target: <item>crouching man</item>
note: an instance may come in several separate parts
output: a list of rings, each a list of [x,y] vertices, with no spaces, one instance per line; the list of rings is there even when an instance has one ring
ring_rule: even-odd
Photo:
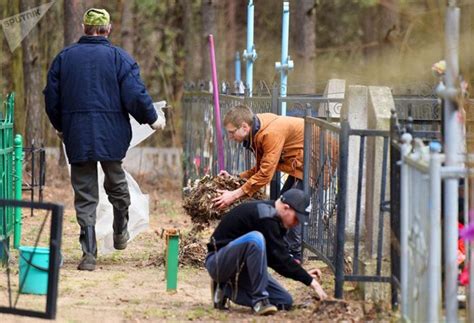
[[[328,297],[317,280],[317,270],[307,272],[291,257],[283,239],[287,230],[305,221],[308,214],[306,210],[309,205],[309,197],[302,191],[298,189],[291,189],[285,192],[277,201],[254,201],[241,204],[230,211],[224,216],[212,235],[208,244],[208,253],[206,258],[205,265],[212,279],[212,295],[215,308],[226,309],[227,303],[229,299],[240,305],[251,307],[256,315],[272,315],[279,309],[290,310],[293,301],[291,296],[268,272],[266,267],[270,267],[283,276],[299,281],[313,288],[321,300]]]

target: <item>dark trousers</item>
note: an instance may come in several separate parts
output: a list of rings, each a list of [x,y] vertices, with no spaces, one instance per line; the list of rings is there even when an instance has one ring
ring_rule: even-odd
[[[84,162],[71,164],[71,183],[75,193],[74,200],[74,204],[78,223],[83,228],[87,226],[95,226],[96,222],[96,210],[98,203],[99,196],[98,189],[98,183],[97,162]],[[128,210],[130,203],[130,196],[125,175],[121,161],[100,161],[105,176],[104,181],[104,187],[110,202],[113,206],[115,211],[120,214],[128,214]]]
[[[267,271],[267,258],[265,244],[265,240],[262,234],[257,231],[252,231],[234,240],[218,251],[209,253],[206,258],[205,265],[212,279],[218,283],[224,290],[224,295],[239,305],[248,306],[253,306],[260,300],[268,298],[271,303],[282,309],[289,309],[293,301],[291,296]]]
[[[301,261],[302,257],[301,251],[302,249],[302,240],[301,235],[302,225],[298,223],[298,225],[288,230],[288,232],[284,239],[288,246],[289,251],[293,258]],[[303,185],[303,181],[299,179],[289,175],[283,186],[281,190],[281,194],[288,190],[292,188],[296,188],[302,190],[304,189]]]

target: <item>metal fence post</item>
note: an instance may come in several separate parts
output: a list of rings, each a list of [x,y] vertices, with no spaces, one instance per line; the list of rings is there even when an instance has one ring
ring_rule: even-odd
[[[313,147],[311,145],[311,135],[312,129],[311,124],[309,121],[309,117],[311,117],[311,106],[307,105],[306,110],[306,114],[304,128],[304,151],[303,174],[303,185],[305,193],[308,194],[310,193],[310,186],[309,182],[310,180],[310,163],[311,151]]]
[[[275,200],[279,197],[280,193],[281,182],[280,179],[280,172],[277,171],[273,177],[271,182],[270,185],[270,199]],[[275,84],[272,89],[271,104],[271,112],[275,114],[279,115],[279,107],[278,103],[279,99],[279,94],[277,85]]]
[[[275,67],[277,71],[280,71],[280,93],[281,97],[286,97],[287,91],[287,84],[288,74],[289,70],[293,69],[294,65],[288,54],[289,24],[289,16],[290,12],[289,7],[289,2],[284,2],[283,5],[282,35],[282,42],[281,61],[275,63]],[[286,116],[286,102],[282,102],[281,107],[281,114]]]
[[[236,52],[235,57],[235,82],[238,84],[240,84],[241,80],[241,65],[239,52]]]
[[[344,255],[345,233],[346,201],[348,163],[350,127],[348,121],[341,121],[341,132],[339,138],[339,150],[340,148],[339,159],[338,190],[337,201],[338,208],[337,209],[336,238],[335,269],[335,298],[343,298],[344,272]]]
[[[444,99],[444,115],[445,135],[444,139],[445,163],[446,166],[458,166],[460,162],[459,157],[461,153],[462,132],[458,114],[458,108],[455,102],[459,72],[459,41],[460,9],[455,6],[456,1],[450,1],[446,13],[445,38],[445,54],[446,66],[445,81],[446,89],[440,94]],[[457,258],[458,230],[457,220],[458,218],[458,196],[459,180],[456,178],[449,178],[445,180],[444,192],[445,191],[444,209],[445,255],[445,285],[446,319],[449,322],[456,322],[458,317],[457,282],[458,271]]]
[[[412,134],[406,133],[402,135],[401,157],[402,161],[401,170],[401,184],[400,191],[401,189],[400,236],[400,272],[401,294],[401,309],[402,319],[408,318],[408,306],[407,302],[408,298],[408,255],[408,239],[409,227],[408,223],[409,215],[409,196],[408,181],[409,177],[408,168],[404,161],[405,157],[411,152],[411,148]]]
[[[17,134],[14,141],[15,175],[14,174],[15,182],[15,200],[22,200],[22,174],[23,156],[23,152],[22,135]],[[14,238],[14,248],[18,249],[20,245],[21,240],[22,218],[22,209],[19,207],[15,207],[15,215]]]
[[[248,96],[251,97],[253,93],[253,65],[257,57],[257,53],[255,49],[254,40],[254,5],[253,0],[249,0],[247,8],[247,49],[243,52],[242,56],[245,61],[246,59],[246,88]]]
[[[166,233],[166,246],[167,244],[166,252],[166,287],[167,291],[175,292],[177,288],[178,275],[179,255],[179,232],[174,232],[170,231]]]
[[[429,238],[430,244],[428,262],[428,277],[429,281],[428,288],[428,310],[427,317],[429,322],[438,322],[440,318],[441,300],[441,244],[441,169],[441,158],[440,154],[441,148],[440,144],[433,142],[430,146],[431,153],[430,157],[430,196],[429,200],[430,230],[430,234]]]
[[[279,97],[279,92],[277,84],[275,83],[272,88],[271,97],[271,112],[275,114],[279,114],[279,109],[278,105]]]

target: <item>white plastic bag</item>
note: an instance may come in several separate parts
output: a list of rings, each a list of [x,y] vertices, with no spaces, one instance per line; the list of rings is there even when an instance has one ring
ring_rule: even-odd
[[[113,242],[113,208],[108,199],[103,186],[104,176],[100,163],[98,163],[99,202],[97,207],[96,230],[96,235],[99,253],[106,254],[114,251]],[[130,193],[131,203],[129,210],[129,216],[128,229],[130,236],[130,241],[134,239],[138,234],[146,230],[149,225],[149,195],[142,193],[137,183],[131,175],[125,170],[126,177]],[[131,118],[132,134],[132,138],[129,150],[137,145],[156,131],[146,124],[140,125],[135,119]],[[166,101],[161,101],[153,104],[157,112],[159,118],[165,118],[162,108],[166,106]]]
[[[106,254],[114,251],[113,242],[113,208],[108,199],[103,185],[104,175],[99,163],[98,172],[99,194],[99,203],[97,208],[96,233],[98,247],[98,251],[102,254]],[[148,229],[149,223],[149,195],[142,193],[137,183],[131,175],[125,171],[125,172],[130,194],[131,202],[129,209],[129,216],[128,229],[130,236],[130,241],[136,237],[140,233]]]

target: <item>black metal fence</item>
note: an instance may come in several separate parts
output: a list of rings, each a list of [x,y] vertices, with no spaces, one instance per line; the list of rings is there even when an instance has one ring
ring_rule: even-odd
[[[183,150],[183,181],[184,187],[194,180],[209,174],[217,175],[217,143],[214,116],[214,109],[212,93],[204,91],[196,91],[194,86],[184,93],[183,100],[184,123],[182,136],[184,145]],[[255,96],[251,97],[220,94],[219,99],[222,118],[231,107],[240,104],[244,104],[248,106],[256,113],[270,112],[281,115],[281,104],[286,104],[287,115],[291,116],[304,117],[307,106],[312,108],[312,116],[328,117],[330,108],[334,113],[340,111],[343,99],[326,98],[320,95],[304,95],[280,97],[278,93],[278,87],[273,87],[271,91],[259,91],[267,96]],[[227,139],[224,130],[224,158],[226,170],[230,173],[239,173],[251,167],[254,161],[253,156],[240,145]],[[338,121],[336,117],[331,121]]]
[[[33,260],[34,252],[27,258],[23,258],[28,264],[24,270],[24,278],[17,283],[17,268],[11,268],[10,260],[14,258],[10,254],[10,250],[6,248],[2,251],[7,252],[9,261],[7,262],[5,267],[0,267],[3,276],[0,280],[0,286],[3,295],[0,299],[0,313],[6,313],[16,315],[47,319],[55,319],[57,310],[58,285],[59,279],[59,271],[61,260],[61,247],[63,216],[63,206],[55,204],[19,201],[13,200],[0,200],[0,207],[11,207],[28,208],[38,210],[44,210],[45,214],[40,227],[35,229],[37,236],[33,237],[34,243],[31,250],[36,250],[39,244],[43,244],[43,233],[49,227],[49,234],[45,232],[48,242],[49,249],[48,268],[43,268],[34,263],[38,260]],[[28,278],[31,284],[34,280],[33,276],[39,274],[32,272],[38,270],[47,272],[47,276],[46,295],[24,296],[20,292]],[[44,300],[44,307],[42,310],[37,306],[32,306],[30,302],[26,302],[23,300],[34,298],[40,300]],[[19,252],[17,263],[20,257],[28,257]]]
[[[338,200],[339,156],[339,148],[341,129],[338,125],[335,125],[324,120],[308,116],[305,119],[305,131],[304,172],[306,175],[304,178],[304,187],[306,192],[310,194],[312,207],[310,213],[309,222],[303,230],[303,247],[308,249],[326,262],[335,273],[336,245],[336,224]]]
[[[397,256],[397,246],[399,234],[399,213],[391,214],[391,200],[398,204],[393,207],[396,211],[400,200],[392,195],[396,191],[398,162],[399,158],[390,145],[390,131],[351,129],[347,122],[340,122],[338,117],[343,103],[342,99],[327,98],[320,95],[294,95],[280,98],[277,88],[273,87],[269,96],[244,97],[221,94],[220,99],[222,117],[235,104],[247,104],[255,113],[270,112],[280,114],[282,104],[286,104],[287,115],[304,117],[307,113],[305,128],[305,189],[311,194],[312,208],[309,222],[303,231],[303,246],[325,261],[335,273],[336,297],[342,297],[344,281],[392,283],[392,301],[396,305],[397,281],[399,274],[399,251]],[[212,93],[191,91],[185,93],[183,101],[184,121],[184,184],[204,175],[217,173],[217,151],[214,127]],[[434,97],[406,96],[394,96],[399,128],[408,128],[427,138],[436,137],[440,130],[441,108],[438,100]],[[370,256],[375,262],[374,269],[361,271],[360,264],[362,257],[367,203],[374,203],[363,196],[366,167],[368,142],[377,141],[383,152],[381,161],[370,171],[379,175],[377,182],[379,195],[375,200],[374,228],[371,236],[375,237]],[[226,169],[231,173],[238,173],[252,166],[253,159],[244,148],[224,139]],[[272,185],[271,198],[277,198],[281,182],[277,173]],[[356,204],[350,211],[347,207],[348,192],[355,192],[357,197]],[[357,174],[356,181],[348,182],[348,173]],[[349,156],[357,156],[356,163],[349,163]],[[390,245],[391,253],[386,252],[384,245]],[[350,147],[359,147],[353,152]]]
[[[383,244],[388,237],[384,237],[385,218],[389,210],[387,197],[388,173],[388,149],[389,131],[351,129],[347,121],[336,124],[308,116],[305,123],[305,190],[311,194],[312,207],[309,222],[304,231],[303,240],[303,247],[309,249],[328,264],[335,274],[335,296],[339,298],[343,296],[343,286],[345,281],[371,282],[391,282],[387,270],[382,271],[382,263],[384,259]],[[376,262],[372,272],[361,272],[359,265],[363,257],[362,252],[370,248],[370,258]],[[374,216],[373,223],[377,223],[373,233],[368,226],[363,233],[361,228],[366,224],[364,211],[370,207],[379,211]],[[364,184],[367,180],[379,185],[372,190],[380,196],[363,199]],[[366,155],[371,154],[370,143],[372,148],[377,144],[376,139],[383,148],[381,163],[374,163],[373,149],[371,157]],[[377,238],[372,247],[367,245],[367,239],[365,233]],[[357,175],[354,180],[349,180],[349,172]],[[358,147],[357,151],[351,151],[350,147]],[[372,178],[374,174],[379,174],[381,178]],[[356,202],[351,209],[348,203]],[[350,194],[357,199],[349,199]],[[351,156],[357,157],[349,160]],[[368,160],[373,160],[369,165]]]

